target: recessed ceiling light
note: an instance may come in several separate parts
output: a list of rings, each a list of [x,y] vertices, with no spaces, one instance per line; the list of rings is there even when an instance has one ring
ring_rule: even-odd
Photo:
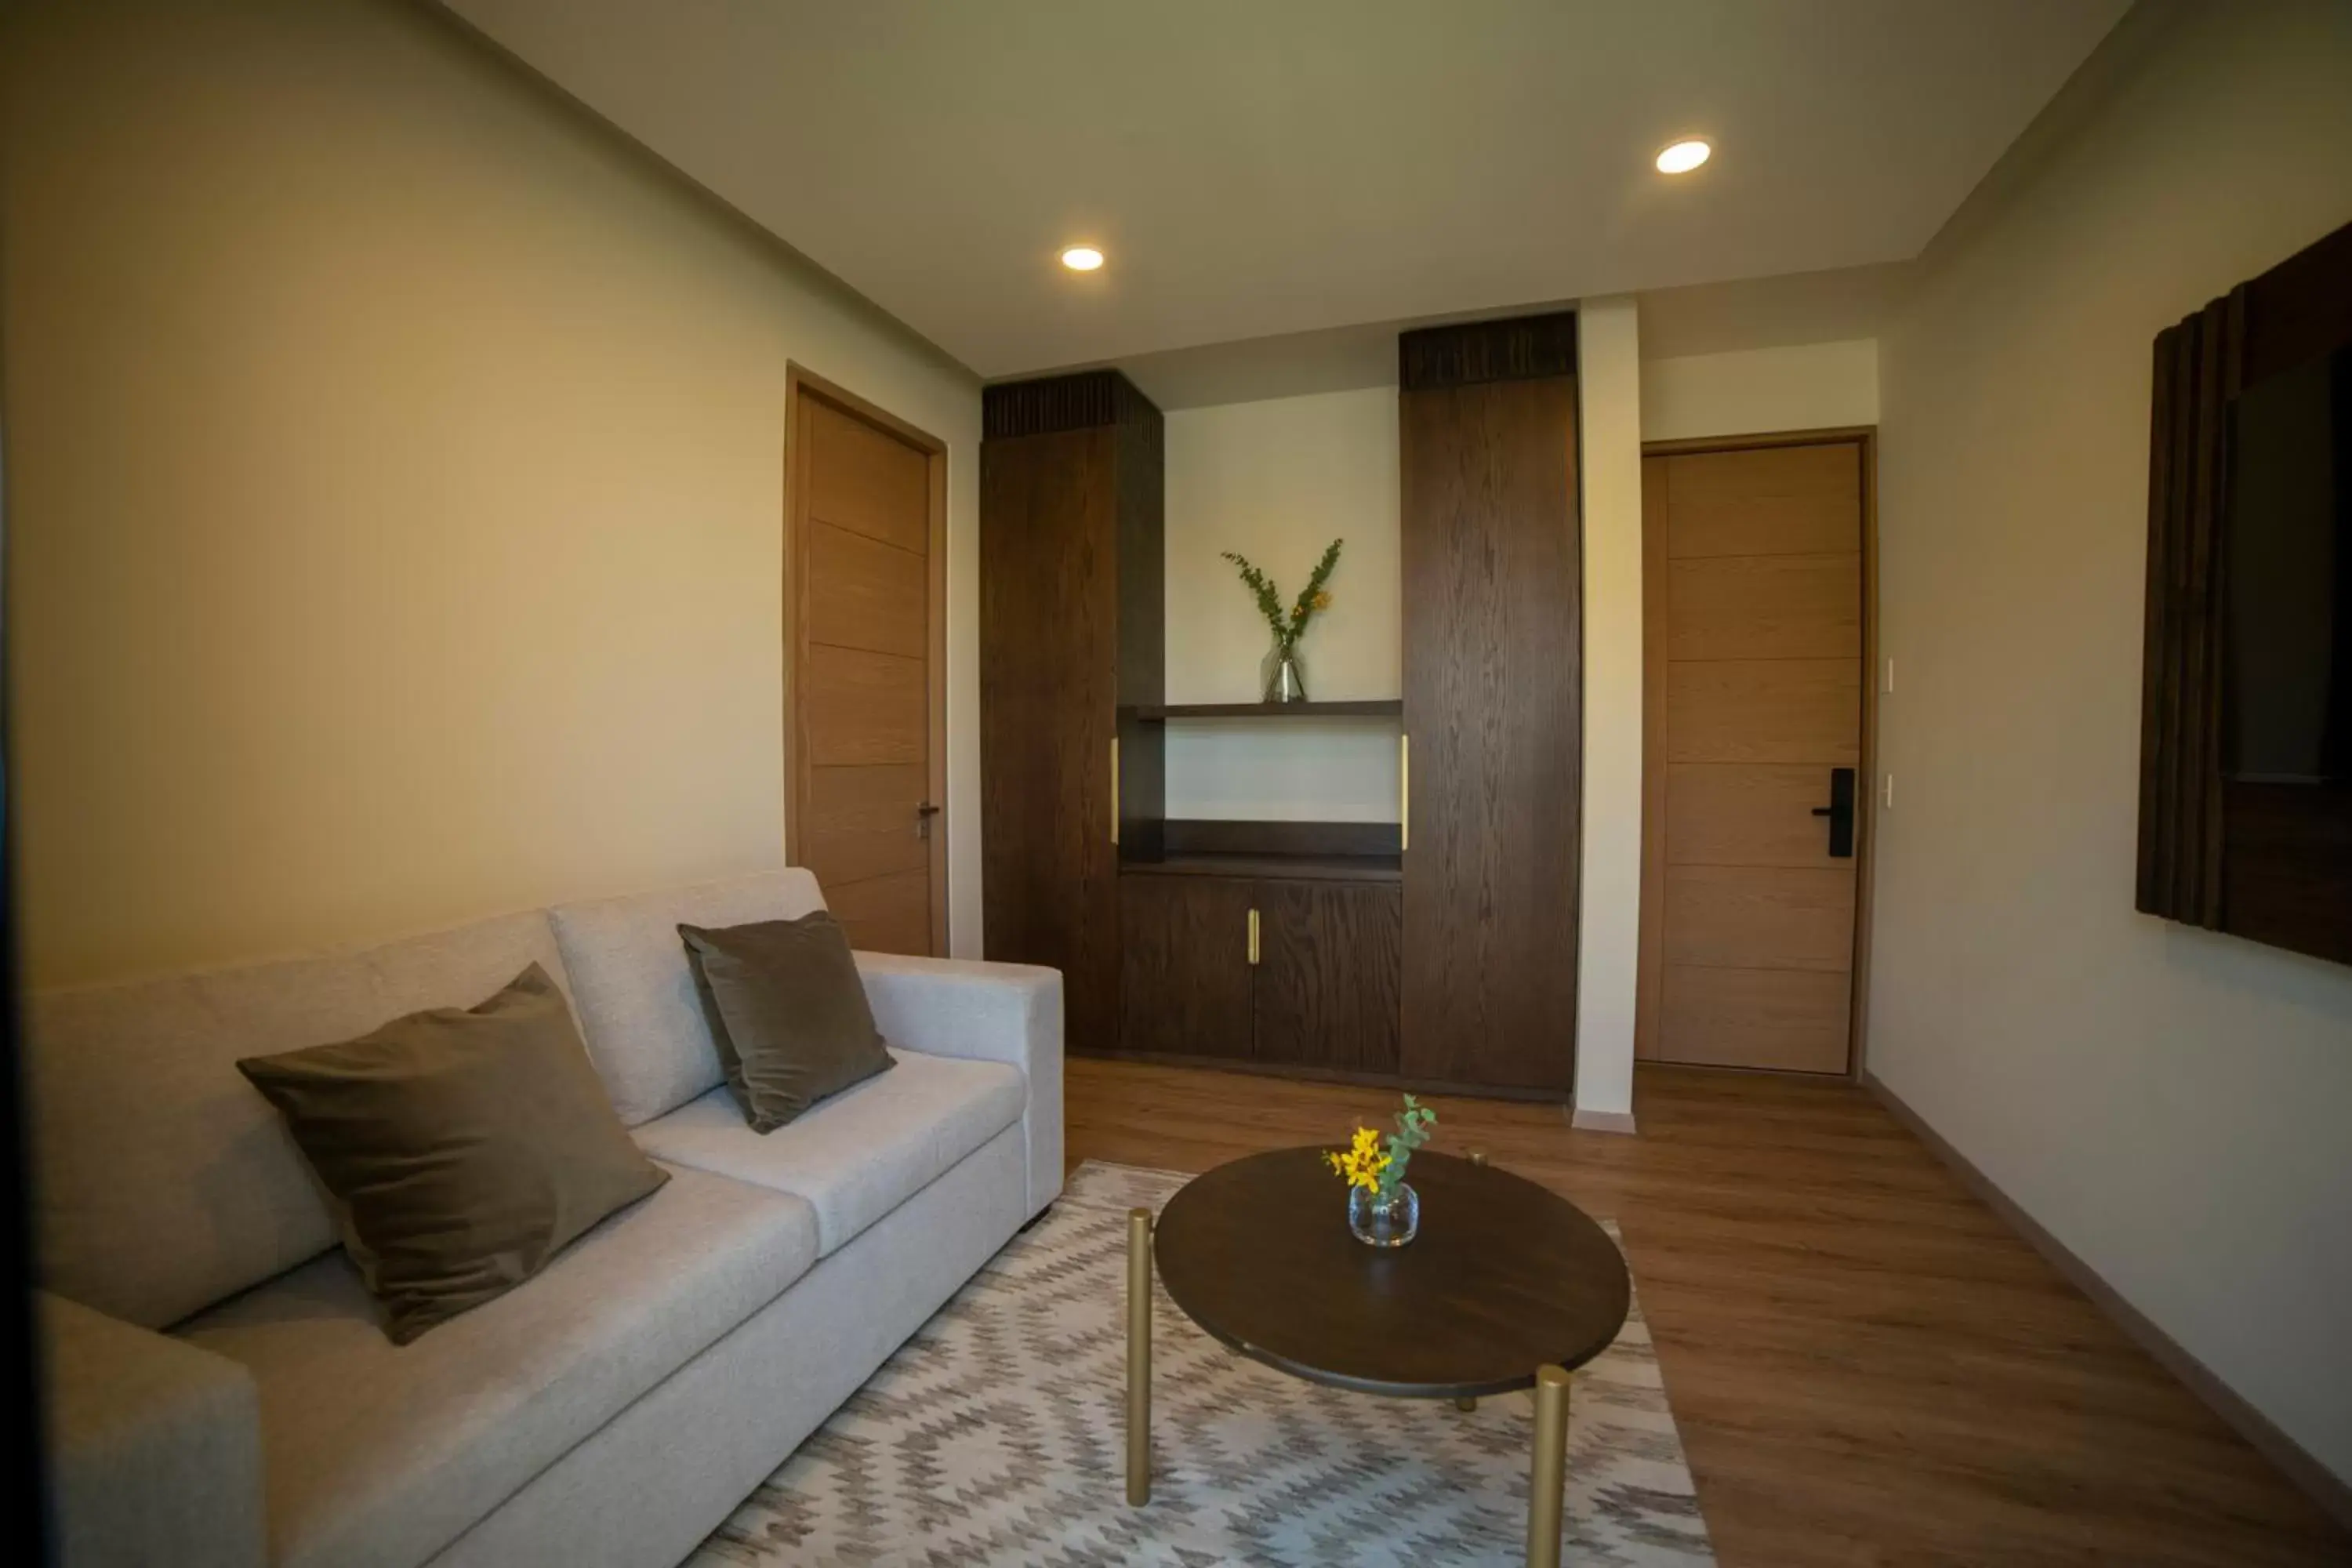
[[[1655,165],[1661,172],[1672,174],[1686,174],[1705,163],[1711,155],[1711,145],[1705,140],[1688,139],[1676,142],[1662,149],[1656,155]]]
[[[1075,271],[1087,272],[1100,268],[1104,263],[1104,254],[1099,248],[1086,245],[1076,245],[1065,248],[1060,254],[1060,260],[1065,267]]]

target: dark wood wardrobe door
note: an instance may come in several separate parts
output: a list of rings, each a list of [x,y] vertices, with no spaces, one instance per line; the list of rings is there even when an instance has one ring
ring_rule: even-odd
[[[1565,1094],[1573,1086],[1580,774],[1580,528],[1576,480],[1577,385],[1569,374],[1417,388],[1410,373],[1402,395],[1404,719],[1410,743],[1409,842],[1404,858],[1401,1072],[1409,1079]]]
[[[1066,1041],[1073,1050],[1112,1048],[1116,1042],[1118,970],[1117,848],[1112,840],[1111,742],[1115,731],[1118,611],[1118,481],[1113,429],[1099,427],[989,440],[982,445],[981,557],[981,721],[984,947],[988,958],[1054,966],[1064,973]]]
[[[1255,1002],[1256,1059],[1355,1073],[1397,1073],[1402,930],[1402,889],[1395,882],[1262,881],[1255,888],[1261,933]]]
[[[1239,1060],[1252,1058],[1252,971],[1248,957],[1248,925],[1253,885],[1241,879],[1177,875],[1131,875],[1122,879],[1120,890],[1122,967],[1120,1049]]]

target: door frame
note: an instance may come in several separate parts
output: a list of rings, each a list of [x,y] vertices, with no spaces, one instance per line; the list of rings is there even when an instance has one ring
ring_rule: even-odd
[[[806,541],[808,531],[806,468],[798,448],[802,401],[810,398],[897,438],[924,455],[928,468],[927,714],[929,732],[926,790],[939,810],[929,842],[931,946],[936,956],[949,953],[949,840],[953,827],[947,784],[947,443],[832,381],[788,360],[786,367],[783,461],[782,575],[784,850],[787,865],[799,865],[806,781],[799,765],[807,750],[800,681],[807,664]]]
[[[1800,1076],[1862,1080],[1866,1057],[1868,980],[1879,793],[1876,752],[1879,695],[1885,679],[1878,640],[1878,547],[1875,447],[1877,428],[1874,425],[1643,442],[1643,458],[1852,443],[1859,447],[1862,470],[1861,562],[1863,694],[1857,791],[1854,923],[1848,1064],[1843,1075],[1803,1074]],[[1664,702],[1664,618],[1649,613],[1652,585],[1664,583],[1664,531],[1654,527],[1645,488],[1643,529],[1643,834],[1634,1051],[1636,1062],[1645,1060],[1658,1031],[1663,980],[1665,774],[1660,755]],[[1718,1070],[1784,1071],[1789,1069],[1726,1068]]]

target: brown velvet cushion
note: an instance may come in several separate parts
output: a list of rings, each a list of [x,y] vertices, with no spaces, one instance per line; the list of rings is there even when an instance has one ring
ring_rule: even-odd
[[[616,1210],[657,1190],[669,1176],[637,1150],[605,1097],[559,989],[538,964],[473,1009],[440,1008],[407,1015],[352,1041],[238,1061],[237,1068],[285,1117],[295,1141],[335,1201],[347,1251],[386,1312],[388,1337],[404,1345],[435,1325],[499,1296],[540,1271],[562,1247]]]
[[[828,913],[820,910],[798,920],[759,922],[719,930],[678,926],[730,1085],[753,1129],[764,1134],[791,1121],[821,1100],[893,1066],[873,1016],[845,936]]]

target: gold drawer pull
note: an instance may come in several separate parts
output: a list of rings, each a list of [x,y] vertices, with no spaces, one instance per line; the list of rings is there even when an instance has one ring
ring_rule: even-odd
[[[1119,841],[1120,801],[1119,740],[1114,735],[1109,743],[1110,824],[1110,841],[1115,847]]]
[[[1247,922],[1247,944],[1248,963],[1254,966],[1260,963],[1260,911],[1253,907],[1248,912]]]
[[[1400,852],[1409,848],[1410,820],[1410,763],[1409,735],[1400,734]]]

